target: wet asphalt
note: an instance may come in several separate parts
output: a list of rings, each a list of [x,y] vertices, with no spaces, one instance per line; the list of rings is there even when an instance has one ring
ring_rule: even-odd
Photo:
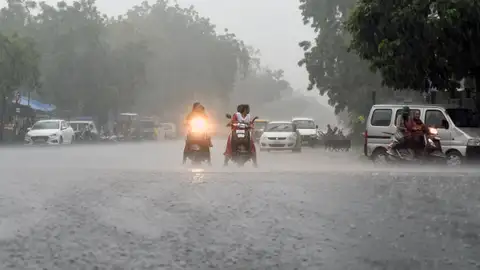
[[[408,168],[376,168],[360,159],[358,153],[328,153],[318,149],[306,149],[301,153],[259,153],[260,168],[222,167],[224,141],[214,141],[213,167],[181,165],[182,141],[165,141],[150,143],[48,147],[0,148],[0,269],[219,269],[223,270],[278,269],[348,269],[357,270],[396,269],[480,269],[480,169]]]

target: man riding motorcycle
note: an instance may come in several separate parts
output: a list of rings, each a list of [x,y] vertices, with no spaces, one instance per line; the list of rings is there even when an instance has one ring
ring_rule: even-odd
[[[187,126],[189,125],[191,120],[195,118],[200,117],[208,121],[208,117],[204,106],[199,102],[195,102],[192,107],[192,111],[188,114],[186,118],[185,117],[184,125]],[[190,142],[186,139],[185,144],[183,156],[183,164],[185,164],[187,159],[189,148],[190,150]],[[209,147],[213,147],[210,136],[208,139],[209,141]]]
[[[232,117],[231,122],[227,125],[232,128],[232,132],[236,130],[235,126],[232,124],[241,122],[246,123],[253,125],[252,120],[249,113],[251,108],[246,104],[242,104],[237,107],[237,111]],[[233,152],[232,145],[231,134],[230,134],[227,141],[226,149],[224,155],[225,157],[224,162],[224,166],[228,166],[228,161],[232,158]],[[251,156],[254,166],[258,167],[255,147],[254,140],[250,139],[251,146],[250,148],[251,152]]]
[[[413,131],[414,123],[410,116],[410,107],[406,106],[402,108],[402,112],[397,118],[395,123],[397,130],[394,135],[394,139],[387,151],[388,154],[392,155],[396,155],[396,151],[399,145],[404,145],[405,141],[409,139]]]

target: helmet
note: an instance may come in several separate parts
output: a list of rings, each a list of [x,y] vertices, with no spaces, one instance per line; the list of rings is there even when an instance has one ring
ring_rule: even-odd
[[[408,106],[404,106],[402,109],[402,114],[409,114],[410,112],[410,108]]]

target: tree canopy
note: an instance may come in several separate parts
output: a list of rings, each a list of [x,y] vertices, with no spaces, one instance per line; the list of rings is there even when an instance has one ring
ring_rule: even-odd
[[[39,91],[44,99],[72,115],[91,115],[106,120],[109,112],[132,111],[169,117],[179,117],[192,102],[198,100],[223,111],[228,103],[237,83],[241,84],[243,80],[256,80],[261,84],[265,74],[257,69],[251,68],[251,50],[239,39],[226,29],[219,34],[209,19],[201,16],[192,7],[186,8],[170,4],[165,0],[159,0],[153,4],[145,2],[132,8],[124,15],[113,18],[108,17],[97,9],[94,0],[79,0],[71,4],[61,1],[54,5],[49,5],[43,2],[16,0],[7,0],[8,5],[0,11],[0,33],[18,33],[34,40],[41,58],[40,67],[42,87]],[[280,85],[277,92],[284,89],[286,85]]]
[[[355,4],[356,0],[300,0],[300,6],[305,24],[311,25],[317,34],[314,42],[304,41],[299,44],[305,51],[304,57],[298,64],[305,66],[309,75],[310,84],[309,91],[316,87],[322,95],[328,95],[330,105],[334,106],[337,114],[345,109],[356,115],[367,113],[371,105],[372,93],[381,88],[381,77],[368,69],[368,64],[353,53],[348,52],[348,45],[350,37],[344,29],[343,24],[348,12]],[[386,93],[378,93],[381,95]]]
[[[396,1],[386,0],[359,0],[346,24],[348,30],[352,35],[352,40],[350,46],[362,59],[368,60],[372,70],[377,70],[381,73],[384,84],[396,88],[409,88],[419,90],[425,89],[426,81],[438,89],[448,89],[453,90],[458,87],[458,81],[468,76],[472,76],[477,78],[478,85],[480,85],[480,54],[478,50],[478,45],[480,41],[480,16],[480,2],[465,0]]]
[[[38,69],[39,56],[35,48],[33,40],[29,38],[21,37],[15,34],[11,36],[7,36],[0,33],[0,92],[3,98],[8,97],[16,90],[22,86],[36,87],[38,83],[39,70]]]
[[[13,92],[23,86],[26,86],[32,88],[38,86],[38,80],[39,72],[38,68],[39,56],[35,49],[32,39],[19,36],[15,34],[11,36],[4,35],[0,33],[0,108],[0,141],[3,140],[4,121],[7,101],[11,97]]]

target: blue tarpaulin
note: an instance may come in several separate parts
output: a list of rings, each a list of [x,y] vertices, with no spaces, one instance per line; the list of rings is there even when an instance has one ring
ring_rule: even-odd
[[[28,98],[28,97],[21,96],[19,100],[19,104],[26,106],[28,106],[37,111],[47,112],[51,112],[55,110],[56,108],[56,106],[48,104],[45,104],[33,99],[30,99],[30,105],[29,105]],[[16,103],[14,99],[13,103]]]

